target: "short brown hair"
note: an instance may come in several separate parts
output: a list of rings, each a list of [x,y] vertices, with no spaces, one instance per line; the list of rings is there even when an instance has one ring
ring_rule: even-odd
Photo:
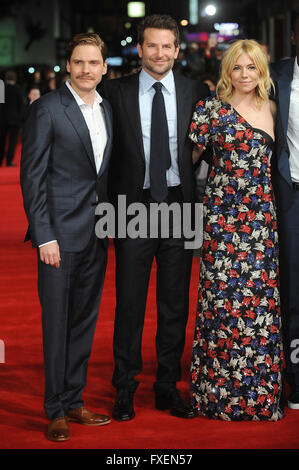
[[[100,50],[104,61],[106,60],[107,56],[107,47],[103,40],[102,40],[98,34],[94,33],[80,33],[73,37],[66,47],[67,55],[67,61],[70,61],[72,54],[76,46],[88,44],[97,46]]]
[[[164,15],[154,14],[144,18],[138,25],[138,42],[141,46],[144,41],[144,33],[145,29],[150,28],[164,29],[172,31],[174,35],[175,39],[174,43],[175,47],[178,47],[180,43],[180,35],[177,23],[170,15]]]

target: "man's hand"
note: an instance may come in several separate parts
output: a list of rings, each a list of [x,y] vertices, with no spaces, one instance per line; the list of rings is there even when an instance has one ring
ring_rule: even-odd
[[[205,149],[200,147],[194,146],[192,153],[192,159],[194,165],[199,159],[203,153]]]
[[[51,243],[50,243],[39,248],[40,256],[41,261],[52,266],[59,268],[61,259],[60,256],[60,252],[58,243],[56,241]]]

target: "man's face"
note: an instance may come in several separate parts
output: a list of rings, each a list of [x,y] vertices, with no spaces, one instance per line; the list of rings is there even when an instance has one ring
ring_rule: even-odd
[[[40,90],[38,89],[31,89],[28,94],[28,98],[30,102],[31,103],[40,98]]]
[[[78,94],[83,93],[90,92],[96,89],[96,87],[101,81],[102,77],[107,71],[107,63],[103,59],[101,51],[97,46],[89,44],[85,44],[76,46],[69,61],[67,63],[67,70],[70,74],[70,81],[72,86]]]
[[[292,32],[291,39],[294,46],[295,44],[297,58],[298,64],[299,66],[299,18],[297,18],[295,25],[294,31]]]
[[[138,44],[137,46],[139,55],[142,61],[142,67],[152,76],[157,80],[161,80],[172,68],[174,64],[174,60],[178,57],[179,47],[175,47],[174,42],[175,38],[172,30],[152,28],[146,28],[144,32],[144,41],[142,45]]]

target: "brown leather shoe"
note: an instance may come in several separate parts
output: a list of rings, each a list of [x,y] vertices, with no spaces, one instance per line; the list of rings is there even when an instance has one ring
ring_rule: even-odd
[[[70,435],[69,430],[68,421],[66,417],[59,417],[55,419],[51,421],[50,421],[47,432],[47,438],[52,441],[59,442],[65,441],[70,439]]]
[[[83,405],[82,407],[75,409],[70,409],[67,414],[69,421],[73,421],[84,425],[94,426],[98,426],[105,425],[111,422],[110,418],[108,416],[102,415],[88,411]]]

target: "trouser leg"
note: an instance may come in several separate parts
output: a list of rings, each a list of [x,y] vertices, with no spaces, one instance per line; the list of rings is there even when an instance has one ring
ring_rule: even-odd
[[[156,343],[158,364],[155,391],[169,388],[169,384],[174,384],[181,379],[181,370],[180,363],[184,348],[185,340],[185,333],[189,307],[189,289],[193,251],[184,249],[184,240],[180,238],[176,239],[162,239],[156,256],[157,264],[157,328]]]
[[[296,192],[294,200],[292,204],[288,210],[278,214],[279,216],[279,236],[280,268],[281,300],[285,358],[287,370],[287,379],[291,386],[299,387],[299,354],[295,352],[299,345],[299,252],[298,248],[299,244],[299,192]]]
[[[9,126],[9,142],[8,147],[6,161],[7,159],[7,165],[11,164],[14,158],[16,148],[19,134],[19,126]]]
[[[115,367],[113,377],[113,385],[117,388],[126,388],[128,387],[134,391],[136,388],[137,384],[134,378],[140,372],[142,368],[141,345],[147,294],[151,269],[157,242],[157,240],[145,239],[133,239],[128,238],[115,240],[116,266],[116,305],[114,339],[114,353]]]
[[[45,375],[45,394],[44,405],[47,416],[51,419],[60,416],[64,416],[70,406],[75,407],[82,405],[81,397],[86,381],[86,368],[92,345],[92,340],[96,323],[106,263],[106,252],[99,248],[101,242],[97,241],[81,253],[69,253],[61,252],[61,265],[59,269],[45,264],[38,259],[38,267],[39,275],[38,279],[39,295],[42,308],[43,341],[44,353]]]

